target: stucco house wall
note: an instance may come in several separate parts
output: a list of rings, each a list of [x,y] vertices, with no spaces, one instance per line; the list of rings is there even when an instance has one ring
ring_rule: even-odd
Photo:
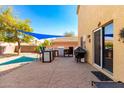
[[[87,60],[88,62],[89,63],[93,65],[93,31],[98,28],[102,26],[103,25],[107,24],[108,22],[113,21],[114,29],[113,46],[113,75],[110,75],[103,71],[104,73],[112,78],[116,81],[122,81],[124,82],[124,50],[124,43],[120,42],[119,40],[119,36],[120,28],[121,30],[124,26],[124,6],[112,6],[110,5],[106,6],[98,5],[100,6],[94,5],[80,5],[82,6],[78,6],[78,30],[79,42],[78,42],[80,45],[80,40],[81,36],[86,35],[86,48],[88,52]],[[92,42],[89,42],[87,36],[90,35],[91,41]]]

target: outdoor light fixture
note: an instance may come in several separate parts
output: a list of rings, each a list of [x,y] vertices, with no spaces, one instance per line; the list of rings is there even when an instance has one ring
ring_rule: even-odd
[[[101,24],[101,23],[100,21],[98,24],[98,28]]]
[[[88,41],[91,42],[91,35],[87,35]]]
[[[90,35],[87,35],[87,38],[90,38]]]

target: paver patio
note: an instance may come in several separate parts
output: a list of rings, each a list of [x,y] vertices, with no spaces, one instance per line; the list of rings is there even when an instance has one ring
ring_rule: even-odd
[[[91,86],[91,82],[92,80],[96,81],[100,81],[90,72],[92,71],[96,71],[96,69],[90,65],[85,63],[76,63],[74,59],[75,58],[69,57],[63,57],[59,58],[61,57],[57,58],[51,63],[46,63],[38,62],[30,63],[12,71],[2,76],[0,76],[0,87],[15,87],[15,88],[19,87],[26,88],[24,87],[31,88],[29,87],[40,88],[82,88],[87,87],[85,88],[93,87]]]

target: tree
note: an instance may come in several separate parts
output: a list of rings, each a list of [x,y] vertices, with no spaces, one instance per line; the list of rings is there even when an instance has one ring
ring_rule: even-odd
[[[45,49],[47,47],[52,46],[53,43],[52,42],[48,40],[44,40],[44,42],[40,44],[36,47],[36,52],[42,51],[40,50],[43,49],[41,50]]]
[[[46,48],[46,46],[51,46],[52,45],[51,41],[47,40],[44,40],[43,44]]]
[[[12,8],[8,8],[4,10],[0,13],[0,36],[2,36],[0,39],[0,41],[9,42],[17,42],[18,44],[18,55],[20,54],[21,46],[21,42],[28,42],[32,39],[34,38],[31,36],[25,35],[24,33],[18,32],[18,30],[22,30],[28,32],[32,32],[33,30],[30,26],[30,20],[27,19],[23,20],[18,19],[17,17],[13,15]]]
[[[71,37],[75,36],[74,33],[75,32],[65,32],[64,35],[66,37]]]

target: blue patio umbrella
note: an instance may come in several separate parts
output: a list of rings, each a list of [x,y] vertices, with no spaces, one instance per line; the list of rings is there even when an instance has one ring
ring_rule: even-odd
[[[55,38],[63,37],[65,36],[56,35],[52,35],[42,34],[30,32],[26,32],[22,30],[16,30],[23,33],[34,37],[38,39],[42,39]]]

